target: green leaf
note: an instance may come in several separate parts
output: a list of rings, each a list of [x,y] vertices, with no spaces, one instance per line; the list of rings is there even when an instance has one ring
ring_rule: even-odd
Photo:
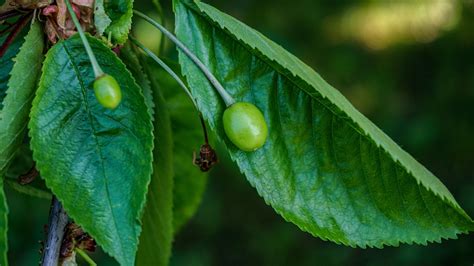
[[[5,181],[8,186],[12,188],[16,191],[20,193],[39,198],[50,200],[52,195],[47,188],[43,179],[37,177],[30,183],[26,185],[23,185],[18,182],[20,176],[28,173],[32,168],[34,164],[32,156],[32,152],[28,144],[24,143],[18,148],[12,161],[11,162],[5,175]]]
[[[164,107],[164,101],[160,93],[157,89],[154,83],[150,83],[148,76],[143,69],[135,49],[128,43],[121,50],[121,57],[137,81],[141,86],[143,91],[147,91],[151,101],[147,103],[149,110],[153,111],[155,107],[152,95],[155,95],[155,100],[158,110],[154,113],[155,121],[154,119],[155,136],[153,158],[153,172],[148,191],[147,200],[142,219],[143,229],[140,239],[138,248],[136,265],[154,265],[158,266],[167,265],[171,254],[171,250],[173,235],[172,221],[173,217],[172,208],[173,175],[172,162],[172,142],[171,127],[168,113]]]
[[[31,105],[33,98],[43,59],[43,36],[42,29],[39,23],[32,24],[32,26],[17,56],[13,60],[14,66],[10,74],[6,96],[4,100],[4,107],[0,112],[0,177],[3,177],[6,172],[8,165],[13,158],[16,151],[22,143],[24,137]]]
[[[133,12],[133,0],[120,0],[116,1],[105,1],[105,11],[107,15],[111,21],[110,25],[106,28],[106,33],[111,33],[113,40],[119,44],[125,43],[128,38],[129,33],[131,28]]]
[[[30,185],[25,185],[19,184],[16,180],[6,179],[5,178],[5,183],[9,185],[11,188],[20,193],[33,197],[41,199],[49,200],[49,202],[52,198],[52,194],[46,191]]]
[[[146,104],[153,121],[154,117],[155,102],[154,104],[153,94],[149,78],[145,73],[141,65],[135,49],[131,45],[130,43],[126,43],[121,49],[120,57],[131,72],[138,84],[142,88],[142,92],[144,95]]]
[[[31,113],[30,127],[31,145],[37,166],[47,185],[62,203],[69,215],[89,233],[105,251],[111,255],[122,265],[133,265],[141,229],[140,222],[152,169],[152,126],[143,95],[129,72],[113,52],[97,39],[88,37],[90,43],[99,63],[105,72],[115,78],[121,86],[123,98],[121,103],[116,110],[105,109],[96,100],[92,86],[95,79],[93,70],[79,36],[74,36],[58,43],[49,50],[43,68],[43,73]]]
[[[20,32],[9,47],[4,55],[0,59],[0,110],[4,109],[3,108],[3,101],[5,97],[9,78],[10,78],[10,73],[12,69],[14,64],[13,59],[18,53],[20,48],[24,41],[24,37],[28,31],[26,28]],[[3,43],[7,37],[7,33],[6,35],[0,36],[0,44],[4,44]],[[0,23],[0,30],[2,30],[2,26]],[[15,21],[8,21],[12,23]]]
[[[171,123],[168,111],[166,109],[165,102],[155,82],[151,82],[157,110],[155,114],[155,128],[156,134],[154,156],[154,171],[149,191],[147,208],[143,217],[144,229],[144,233],[140,240],[140,248],[138,254],[138,261],[137,265],[168,265],[171,254],[171,250],[173,237],[173,149],[173,140],[171,130]]]
[[[104,0],[96,0],[95,2],[94,15],[94,22],[97,32],[98,35],[103,35],[103,34],[107,28],[112,22],[112,21],[106,13],[105,11],[104,4]]]
[[[247,101],[255,104],[263,111],[269,127],[269,137],[265,146],[256,152],[246,153],[237,149],[225,136],[221,119],[225,107],[222,101],[201,73],[184,54],[179,55],[183,70],[204,115],[221,140],[225,142],[232,157],[257,191],[281,216],[299,226],[303,230],[321,238],[351,246],[370,247],[395,246],[401,243],[419,243],[424,244],[444,238],[456,238],[458,234],[474,230],[474,222],[461,208],[447,189],[437,178],[352,106],[341,93],[329,85],[313,70],[281,47],[242,23],[204,3],[187,1],[175,1],[177,36],[193,50],[238,101]]]
[[[7,234],[8,228],[8,208],[4,190],[4,183],[2,179],[0,182],[0,259],[1,265],[3,265],[7,266],[8,264],[7,252],[8,248],[8,238]]]
[[[173,218],[174,229],[175,235],[181,229],[196,212],[200,204],[206,187],[208,176],[206,173],[202,173],[192,162],[192,151],[199,152],[200,146],[204,143],[204,139],[198,115],[192,103],[173,78],[153,61],[148,61],[149,68],[153,71],[150,75],[158,85],[166,100],[166,104],[171,116],[174,140],[174,155],[173,157],[174,169]],[[174,61],[163,59],[176,73],[180,74],[179,65]]]
[[[11,71],[8,83],[7,95],[4,100],[4,107],[0,112],[0,215],[0,264],[7,265],[7,251],[8,247],[7,234],[7,221],[8,209],[3,188],[3,179],[9,164],[13,158],[17,149],[20,147],[24,136],[31,104],[36,86],[37,79],[39,75],[41,67],[43,47],[43,34],[39,23],[34,23],[25,39],[20,51],[13,61],[14,65]]]

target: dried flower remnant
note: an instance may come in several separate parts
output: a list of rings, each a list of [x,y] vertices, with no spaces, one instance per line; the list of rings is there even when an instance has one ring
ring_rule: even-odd
[[[50,42],[55,43],[60,39],[66,39],[75,34],[77,30],[67,10],[67,7],[64,0],[57,0],[55,4],[45,7],[42,11],[42,15],[46,17],[45,30]],[[75,13],[81,25],[84,30],[90,32],[94,30],[93,23],[93,16],[94,0],[72,0],[71,2]]]
[[[54,1],[52,0],[7,0],[0,8],[0,13],[2,13],[13,10],[24,9],[36,9],[45,7],[49,5]]]
[[[199,167],[202,172],[206,172],[210,170],[214,165],[218,163],[218,159],[217,155],[215,151],[208,143],[204,144],[200,147],[200,157],[198,158],[197,159],[196,154],[194,151],[193,156],[193,163],[197,166]]]
[[[60,253],[60,259],[64,261],[65,260],[74,255],[74,251],[76,248],[92,252],[94,252],[96,248],[96,243],[94,239],[90,235],[83,231],[83,229],[78,225],[72,222],[67,225],[65,235],[62,242]]]

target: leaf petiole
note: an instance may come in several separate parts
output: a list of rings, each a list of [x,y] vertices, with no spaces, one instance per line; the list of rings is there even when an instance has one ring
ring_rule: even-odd
[[[175,36],[164,27],[160,24],[151,18],[144,14],[134,9],[134,13],[148,22],[162,32],[166,36],[174,43],[175,43],[178,48],[184,52],[203,73],[207,78],[212,85],[213,85],[224,101],[227,107],[228,107],[235,103],[235,101],[231,95],[227,92],[216,78],[200,60],[197,56],[193,53]]]
[[[68,9],[70,15],[76,27],[87,53],[93,68],[94,73],[96,78],[98,78],[104,75],[104,73],[97,61],[97,60],[87,39],[84,33],[77,17],[75,13],[69,0],[65,0],[66,5]]]
[[[81,256],[90,266],[97,266],[97,265],[94,261],[86,252],[81,249],[77,248],[75,248],[75,252]]]

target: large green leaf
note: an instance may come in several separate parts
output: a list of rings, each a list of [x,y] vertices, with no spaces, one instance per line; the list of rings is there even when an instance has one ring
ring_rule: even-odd
[[[141,229],[140,222],[152,169],[152,126],[143,95],[129,72],[113,52],[97,39],[89,37],[92,48],[105,72],[115,77],[121,86],[123,97],[121,104],[114,110],[105,109],[97,102],[92,88],[94,73],[79,36],[76,35],[65,41],[61,41],[50,49],[45,61],[38,91],[33,103],[30,124],[31,147],[38,168],[47,185],[59,199],[71,217],[96,239],[99,245],[122,265],[133,265]]]
[[[257,191],[278,213],[304,230],[316,236],[349,246],[374,247],[404,243],[425,243],[446,238],[456,238],[458,233],[464,233],[474,229],[474,222],[460,207],[448,190],[438,179],[358,111],[335,89],[328,84],[313,70],[282,48],[246,25],[204,3],[187,1],[175,1],[177,36],[194,51],[238,101],[253,102],[262,110],[268,123],[270,133],[266,145],[256,152],[248,153],[239,150],[225,137],[221,119],[225,105],[197,68],[181,53],[180,60],[185,74],[201,109],[211,126],[225,143],[232,157]]]
[[[10,77],[10,73],[12,69],[14,64],[13,59],[17,54],[21,46],[24,41],[24,37],[27,32],[27,29],[23,29],[20,33],[14,40],[11,45],[7,49],[5,54],[0,58],[0,110],[4,109],[3,108],[3,101],[6,94],[7,87],[8,81]],[[7,37],[7,33],[0,37],[0,45],[4,42]],[[0,30],[4,29],[0,23]],[[10,21],[8,22],[12,23],[15,21]]]
[[[4,107],[0,112],[0,175],[2,178],[7,169],[8,164],[12,159],[16,150],[17,150],[23,141],[24,135],[27,125],[31,104],[33,98],[43,59],[43,35],[41,27],[38,22],[32,25],[32,26],[17,56],[13,60],[14,66],[11,72],[5,99],[4,100]]]
[[[118,0],[114,1],[105,1],[105,12],[108,17],[111,21],[106,29],[106,33],[111,33],[113,40],[119,44],[123,44],[128,39],[128,35],[130,31],[132,22],[133,10],[133,0]]]
[[[192,151],[199,152],[199,148],[204,142],[203,134],[197,112],[190,100],[170,75],[155,63],[151,61],[147,64],[152,71],[150,75],[158,84],[166,100],[166,104],[170,113],[173,131],[174,141],[174,154],[173,158],[174,168],[173,218],[174,232],[177,233],[196,212],[200,204],[206,187],[208,175],[200,171],[192,162]],[[176,73],[180,74],[179,65],[172,61],[164,59],[166,62]]]
[[[121,49],[121,57],[133,75],[144,91],[149,91],[148,95],[153,101],[152,90],[158,111],[154,112],[154,122],[155,136],[153,158],[153,172],[148,192],[146,205],[142,219],[143,228],[138,247],[136,265],[150,265],[163,266],[168,264],[171,253],[173,234],[172,222],[173,216],[172,210],[173,202],[173,198],[172,194],[173,190],[172,145],[171,125],[168,112],[164,106],[164,101],[160,93],[156,88],[155,84],[151,83],[140,63],[139,57],[134,49],[128,44]],[[155,106],[152,102],[147,104],[150,110],[154,110]]]
[[[4,100],[4,107],[0,112],[0,215],[0,265],[7,265],[7,218],[8,210],[3,188],[3,180],[8,166],[14,156],[17,149],[21,146],[27,125],[28,117],[38,78],[41,69],[41,65],[43,58],[43,34],[39,23],[35,23],[31,27],[18,54],[13,61],[14,65],[8,83],[6,96]]]

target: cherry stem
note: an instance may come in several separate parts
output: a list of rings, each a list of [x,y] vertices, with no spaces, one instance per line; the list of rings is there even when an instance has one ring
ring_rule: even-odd
[[[85,35],[83,31],[79,21],[75,13],[69,0],[65,0],[66,5],[68,9],[70,15],[76,27],[87,53],[89,58],[92,65],[95,76],[96,79],[104,75],[104,73],[99,64]]]
[[[5,54],[8,48],[22,29],[23,29],[31,17],[29,14],[20,18],[20,20],[15,25],[12,30],[3,43],[0,48],[0,58]]]
[[[205,143],[208,144],[208,136],[206,126],[201,112],[200,112],[196,102],[192,94],[188,88],[178,75],[162,60],[157,56],[150,50],[147,48],[135,38],[133,36],[129,36],[130,41],[145,52],[146,54],[162,67],[178,84],[186,93],[192,102],[196,110],[198,111],[201,124],[204,134]]]
[[[164,27],[160,24],[151,18],[144,14],[134,9],[134,13],[148,22],[159,30],[173,42],[181,50],[188,56],[203,73],[214,87],[220,95],[224,101],[227,107],[228,107],[235,103],[235,101],[231,95],[227,92],[216,78],[194,53],[189,50],[185,44],[184,44],[175,36]]]
[[[199,112],[199,116],[201,124],[204,134],[204,136],[205,144],[209,144],[208,137],[208,135],[205,122],[201,112]]]
[[[193,103],[196,109],[198,109],[197,104],[195,100],[190,91],[185,84],[173,70],[164,62],[150,50],[147,48],[134,37],[133,36],[128,36],[132,43],[133,43],[142,50],[151,58],[158,64],[169,74],[176,80],[179,85],[186,93],[189,97]]]

